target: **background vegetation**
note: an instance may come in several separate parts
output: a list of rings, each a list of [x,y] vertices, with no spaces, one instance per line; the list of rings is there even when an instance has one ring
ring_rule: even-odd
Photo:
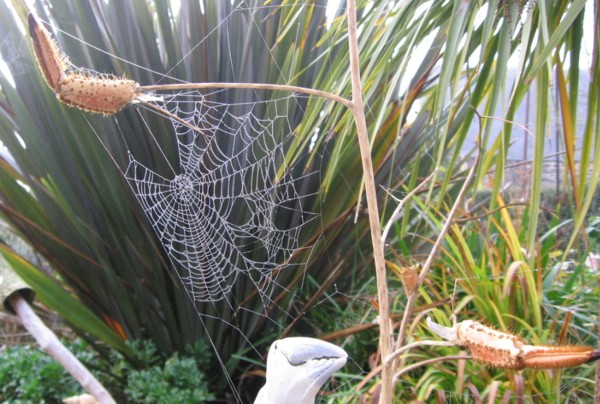
[[[580,56],[586,1],[453,1],[424,2],[359,1],[359,54],[382,224],[394,219],[386,249],[393,306],[391,316],[399,320],[408,295],[402,284],[411,266],[422,264],[446,220],[469,167],[477,161],[477,174],[424,284],[415,290],[419,297],[404,340],[432,338],[422,320],[425,313],[448,325],[452,312],[516,332],[534,343],[563,342],[597,344],[591,326],[597,324],[597,273],[582,264],[589,250],[597,246],[596,222],[590,219],[600,168],[598,149],[599,84],[598,37],[595,41],[587,110],[577,109]],[[306,188],[323,191],[314,203],[322,218],[302,236],[307,244],[320,240],[301,261],[307,261],[306,271],[287,271],[279,280],[289,293],[277,295],[268,320],[255,314],[266,309],[250,283],[237,291],[245,309],[236,313],[233,329],[223,321],[198,317],[212,308],[191,303],[174,276],[167,258],[106,147],[121,165],[127,160],[123,144],[157,164],[166,164],[149,131],[160,135],[161,148],[173,163],[177,160],[169,121],[131,106],[112,119],[84,113],[58,103],[36,69],[25,27],[27,9],[20,0],[0,4],[1,53],[10,73],[1,75],[0,138],[8,151],[0,161],[0,209],[13,230],[36,250],[52,268],[26,261],[8,247],[2,250],[19,274],[35,288],[41,301],[61,314],[74,329],[102,353],[109,346],[122,352],[131,363],[140,363],[124,341],[148,339],[167,357],[202,339],[210,339],[237,387],[256,382],[248,372],[275,337],[290,333],[330,338],[350,351],[354,367],[335,394],[349,397],[376,392],[376,379],[368,376],[377,346],[373,322],[377,316],[368,223],[364,211],[361,164],[351,114],[344,107],[316,97],[289,114],[298,139],[290,148],[300,169],[319,169],[319,176],[307,178]],[[182,2],[178,13],[170,2],[80,2],[56,0],[36,2],[38,16],[86,43],[57,32],[57,39],[75,65],[126,76],[146,85],[162,81],[159,71],[189,82],[258,82],[300,85],[350,97],[346,22],[341,8],[334,19],[328,21],[325,0],[301,3],[284,1]],[[447,361],[398,376],[397,401],[468,394],[482,397],[533,396],[550,402],[590,398],[592,367],[566,372],[508,372],[492,370],[475,363]],[[509,146],[513,139],[513,117],[528,90],[535,92],[534,154],[525,193],[512,202],[504,191]],[[559,205],[543,205],[544,139],[549,131],[560,131],[565,152],[565,192]],[[424,359],[457,352],[456,348],[412,350],[402,357],[399,369]],[[210,382],[219,398],[230,396],[222,376],[215,371]],[[409,198],[398,216],[394,212],[399,200],[427,178],[424,189]],[[218,101],[231,103],[246,99],[248,93],[226,90]],[[472,127],[479,129],[478,150],[464,149]],[[516,65],[516,82],[507,83],[508,64]],[[585,122],[576,157],[577,121]],[[248,402],[256,391],[239,387]],[[499,118],[505,124],[497,133],[491,124]],[[317,129],[320,134],[314,147],[309,141]],[[269,91],[255,96],[268,99]]]
[[[151,341],[136,341],[128,344],[138,363],[143,363],[143,366],[135,366],[116,351],[111,351],[106,359],[99,357],[98,353],[89,350],[85,342],[76,339],[67,343],[67,347],[83,363],[98,374],[103,385],[109,389],[117,402],[160,403],[204,402],[215,399],[209,390],[206,375],[211,354],[207,346],[200,342],[193,346],[189,346],[180,354],[176,353],[171,357],[166,357],[165,353],[159,352]],[[3,350],[0,368],[0,399],[5,403],[54,403],[61,402],[65,398],[85,394],[84,390],[70,374],[55,360],[39,349],[26,345],[14,345]]]

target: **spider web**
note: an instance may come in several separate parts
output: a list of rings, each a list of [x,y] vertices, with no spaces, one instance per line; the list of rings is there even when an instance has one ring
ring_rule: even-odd
[[[326,243],[320,218],[322,173],[320,165],[327,159],[325,147],[315,148],[297,136],[309,96],[292,92],[239,89],[170,91],[167,85],[146,99],[156,108],[150,108],[142,103],[137,105],[137,114],[146,127],[143,136],[149,136],[155,145],[136,142],[134,133],[119,117],[115,117],[125,148],[100,140],[128,183],[169,259],[173,269],[191,300],[235,401],[242,402],[241,394],[228,369],[230,358],[224,357],[219,348],[226,344],[236,344],[235,337],[228,341],[211,334],[216,323],[225,323],[228,333],[242,336],[239,345],[242,349],[262,355],[258,348],[265,341],[252,338],[252,332],[259,335],[251,323],[266,324],[265,331],[273,326],[282,332],[306,313],[313,305],[297,313],[289,302],[282,303],[293,280],[301,279],[300,291],[307,276],[306,266],[315,245]],[[235,25],[239,17],[254,20],[260,37],[255,46],[271,48],[262,37],[260,14],[270,15],[278,7],[256,6],[242,1],[210,32],[164,72],[157,72],[137,65],[155,76],[153,80],[137,82],[157,87],[164,83],[192,84],[171,74],[209,38],[221,32],[228,38],[229,27]],[[243,66],[237,67],[235,54],[228,54],[233,81],[255,81],[255,77],[245,77]],[[292,81],[273,57],[270,67],[276,70],[285,84]],[[312,142],[327,135],[316,128]],[[157,110],[169,111],[155,119]],[[163,125],[165,116],[171,125]]]
[[[248,278],[258,291],[266,302],[275,287],[277,274],[300,248],[299,237],[303,227],[319,216],[304,205],[315,193],[304,193],[299,189],[302,182],[315,175],[314,171],[295,175],[286,158],[287,149],[294,136],[288,117],[289,104],[297,101],[294,95],[266,101],[236,104],[225,104],[210,100],[214,93],[207,96],[194,90],[168,97],[160,106],[172,114],[170,119],[175,132],[179,167],[174,168],[170,176],[161,175],[129,154],[129,163],[124,173],[167,254],[177,268],[180,279],[193,300],[197,302],[216,302],[225,300],[233,307],[232,289],[242,277]]]

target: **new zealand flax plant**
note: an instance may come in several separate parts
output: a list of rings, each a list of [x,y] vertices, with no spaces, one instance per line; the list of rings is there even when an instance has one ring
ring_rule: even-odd
[[[11,157],[1,160],[1,210],[9,224],[51,264],[53,271],[44,281],[53,282],[112,330],[111,336],[77,323],[78,332],[119,347],[119,339],[152,339],[160,350],[171,353],[200,338],[210,338],[236,384],[252,365],[239,357],[259,358],[247,341],[251,341],[259,351],[282,332],[315,335],[311,309],[353,295],[374,272],[362,181],[363,174],[353,118],[345,106],[315,97],[287,112],[295,137],[288,155],[303,158],[303,165],[320,173],[308,179],[304,188],[321,192],[312,204],[321,217],[306,227],[303,242],[316,245],[297,261],[308,263],[277,278],[288,292],[274,297],[276,304],[265,322],[263,302],[250,281],[236,290],[247,311],[231,310],[237,331],[220,319],[200,318],[197,313],[210,313],[211,307],[192,303],[174,275],[168,259],[117,165],[128,158],[121,141],[125,135],[132,152],[158,164],[157,171],[167,171],[167,162],[177,165],[176,146],[168,119],[130,106],[112,118],[83,113],[60,104],[43,82],[35,64],[24,26],[29,11],[20,0],[0,4],[2,57],[10,73],[0,76],[3,98],[0,112],[0,136]],[[523,2],[358,2],[358,48],[365,110],[382,224],[394,216],[396,224],[387,242],[399,242],[406,256],[429,252],[428,241],[440,231],[423,212],[436,212],[445,219],[466,178],[463,163],[472,161],[476,151],[464,147],[470,127],[480,127],[479,164],[472,187],[482,183],[487,172],[496,171],[489,208],[496,209],[513,129],[511,117],[534,81],[540,101],[537,113],[536,142],[525,246],[530,252],[535,245],[540,194],[539,177],[543,169],[543,138],[550,109],[549,77],[554,66],[560,67],[560,100],[566,143],[572,139],[573,100],[577,98],[577,53],[581,43],[584,1],[567,1],[551,4],[541,0],[523,7]],[[163,81],[160,71],[187,82],[253,82],[295,85],[322,90],[347,98],[351,97],[346,20],[342,8],[328,18],[325,1],[300,3],[283,1],[269,2],[252,1],[183,3],[153,2],[114,4],[110,2],[41,1],[35,4],[39,18],[59,28],[57,39],[74,65],[125,76],[145,85]],[[594,177],[571,176],[576,206],[574,241],[584,224],[600,169],[591,140],[597,129],[597,70],[590,86],[590,109],[581,166],[594,161]],[[490,116],[504,103],[504,129],[493,142]],[[427,186],[396,215],[397,200],[427,179]],[[508,61],[519,46],[517,82],[506,87]],[[225,91],[219,94],[221,103],[249,102],[247,92]],[[404,329],[392,331],[401,346],[408,337]],[[412,312],[412,305],[394,305],[391,311],[407,310],[407,320]],[[214,376],[221,393],[228,391],[222,377]],[[400,302],[406,302],[405,294],[393,289]],[[41,273],[41,269],[27,266],[30,275]]]

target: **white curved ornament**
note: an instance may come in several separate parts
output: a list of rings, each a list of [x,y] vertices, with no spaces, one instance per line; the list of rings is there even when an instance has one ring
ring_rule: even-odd
[[[254,404],[313,404],[317,393],[326,380],[346,363],[348,354],[341,348],[333,344],[316,339],[303,337],[291,337],[275,341],[271,346],[268,354],[265,385],[259,392]]]

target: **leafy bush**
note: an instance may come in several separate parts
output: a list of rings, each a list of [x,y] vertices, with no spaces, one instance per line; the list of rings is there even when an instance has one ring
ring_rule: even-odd
[[[74,343],[66,343],[67,347],[89,368],[99,370],[98,378],[111,392],[113,396],[130,403],[199,403],[214,399],[208,388],[205,374],[210,358],[209,351],[204,343],[198,342],[193,346],[188,346],[183,354],[176,353],[170,358],[165,357],[151,341],[137,341],[130,343],[140,366],[136,366],[127,361],[120,353],[113,351],[108,355],[108,360],[104,360],[96,354],[86,349],[87,344],[81,340]],[[67,397],[84,393],[82,387],[51,357],[34,347],[26,346],[15,346],[4,349],[0,363],[0,401],[8,403],[21,403],[25,402],[48,403],[58,402]]]
[[[165,359],[157,350],[153,343],[149,341],[135,342],[132,345],[137,357],[147,365],[152,365],[141,369],[135,369],[126,364],[127,384],[125,391],[127,398],[136,403],[197,403],[215,399],[209,391],[204,371],[207,366],[209,358],[206,354],[207,348],[204,343],[198,342],[192,347],[187,347],[185,356],[181,356],[176,352],[171,358]]]
[[[34,402],[38,403],[57,402],[66,397],[83,393],[81,386],[65,371],[61,365],[45,353],[29,346],[14,346],[4,348],[0,365],[0,401],[8,403]]]

